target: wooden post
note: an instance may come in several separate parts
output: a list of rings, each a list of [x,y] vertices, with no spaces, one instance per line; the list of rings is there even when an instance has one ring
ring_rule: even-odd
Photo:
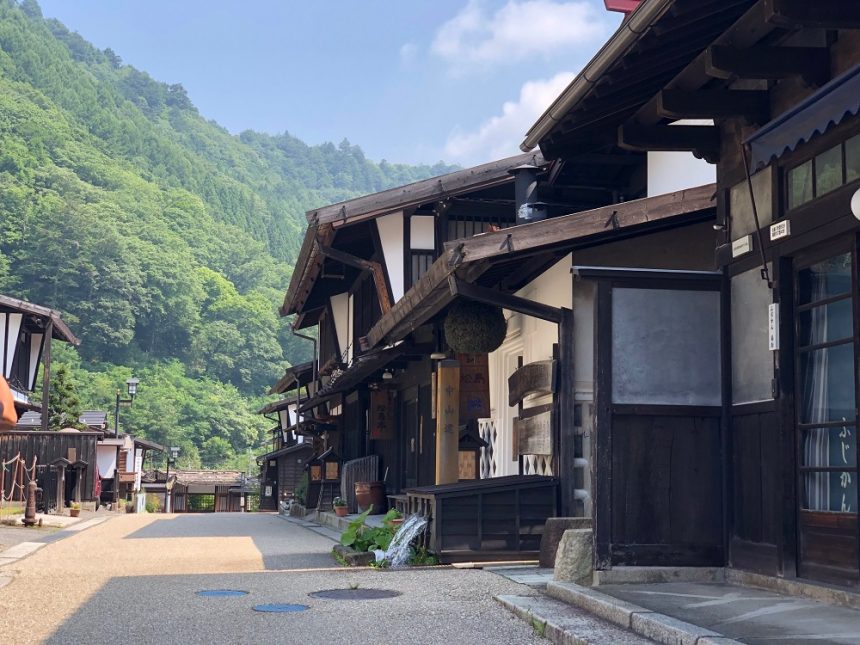
[[[53,320],[49,319],[46,326],[43,354],[43,385],[42,396],[41,427],[42,431],[48,431],[49,411],[50,378],[51,362],[51,345],[53,330]]]
[[[458,361],[449,359],[440,361],[437,372],[437,405],[436,462],[435,481],[437,485],[457,482],[459,474],[458,462],[459,422],[460,367]]]
[[[562,514],[569,517],[575,515],[575,470],[574,466],[576,454],[575,449],[575,432],[574,409],[575,389],[574,366],[574,312],[570,309],[562,308],[562,317],[558,327],[559,368],[558,373],[558,414],[556,430],[558,439],[556,451],[554,475],[561,481],[561,502]]]

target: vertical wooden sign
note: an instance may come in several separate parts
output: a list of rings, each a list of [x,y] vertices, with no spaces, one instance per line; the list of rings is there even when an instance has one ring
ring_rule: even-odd
[[[444,360],[439,363],[437,374],[437,398],[436,421],[437,425],[436,440],[436,455],[435,484],[457,483],[459,476],[459,439],[460,367],[459,362],[455,360]]]
[[[370,421],[369,436],[371,440],[390,440],[394,438],[395,416],[395,392],[392,390],[377,390],[370,393]]]
[[[460,363],[460,423],[465,424],[468,420],[490,417],[489,372],[488,354],[458,354],[458,359]]]

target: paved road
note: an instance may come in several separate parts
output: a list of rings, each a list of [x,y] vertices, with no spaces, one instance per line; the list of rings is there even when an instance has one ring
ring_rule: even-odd
[[[320,643],[515,644],[546,643],[492,599],[493,594],[530,594],[527,588],[486,572],[448,569],[385,571],[344,569],[335,565],[329,554],[333,543],[326,537],[270,514],[222,514],[204,515],[124,515],[48,545],[29,557],[0,569],[0,576],[15,572],[11,583],[0,589],[0,643],[48,643]],[[356,588],[399,591],[394,598],[371,600],[327,600],[308,596],[313,591]],[[307,605],[306,612],[269,614],[252,611],[256,604],[284,603]],[[201,597],[198,590],[229,589],[249,592],[237,597]]]

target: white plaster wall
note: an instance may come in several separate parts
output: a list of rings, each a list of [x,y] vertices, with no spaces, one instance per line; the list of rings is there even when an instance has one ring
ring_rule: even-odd
[[[691,152],[661,151],[647,153],[647,191],[648,197],[659,195],[716,182],[716,166],[697,158]],[[672,125],[714,125],[711,120],[679,120]]]
[[[103,478],[113,478],[117,463],[117,447],[112,445],[103,446],[98,444],[97,449],[97,464],[99,475]]]
[[[432,216],[412,216],[410,220],[410,245],[412,250],[435,250],[435,218]]]
[[[404,296],[404,243],[403,212],[399,212],[377,218],[376,221],[381,242],[388,276],[394,303]]]
[[[491,415],[496,420],[498,433],[497,448],[501,454],[498,476],[518,473],[518,463],[512,460],[513,419],[517,414],[516,407],[508,406],[508,390],[507,379],[516,368],[518,356],[522,356],[524,364],[552,358],[553,345],[558,341],[558,330],[556,324],[505,310],[505,316],[508,320],[508,332],[504,344],[489,356]],[[570,269],[572,260],[569,254],[515,294],[551,306],[569,308],[573,306]],[[527,407],[548,403],[551,397],[532,397],[523,403]]]
[[[339,347],[341,354],[344,352],[348,344],[349,314],[349,293],[342,293],[330,298],[332,314],[334,321],[334,325]]]

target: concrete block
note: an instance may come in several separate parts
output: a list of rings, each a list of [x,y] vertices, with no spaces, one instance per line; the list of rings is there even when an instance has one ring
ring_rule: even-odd
[[[633,613],[648,612],[644,608],[629,602],[612,597],[589,588],[570,583],[560,582],[549,582],[547,586],[547,594],[552,597],[585,610],[606,620],[626,628],[631,626]]]
[[[351,566],[368,566],[375,561],[375,555],[371,552],[360,552],[337,543],[333,548],[333,550],[343,557],[346,562]]]
[[[712,631],[660,613],[648,612],[646,613],[634,613],[631,618],[631,629],[636,633],[666,645],[697,645],[703,637],[721,637],[721,634]]]
[[[563,534],[559,544],[556,557],[554,579],[558,581],[571,582],[582,585],[589,586],[593,583],[593,534],[591,529],[568,529]]]
[[[723,569],[718,567],[648,567],[618,566],[611,569],[594,572],[594,585],[621,584],[643,584],[677,582],[722,582],[725,578]]]
[[[564,532],[570,529],[592,529],[592,518],[549,518],[546,521],[540,543],[539,566],[543,568],[554,568],[559,544]]]

